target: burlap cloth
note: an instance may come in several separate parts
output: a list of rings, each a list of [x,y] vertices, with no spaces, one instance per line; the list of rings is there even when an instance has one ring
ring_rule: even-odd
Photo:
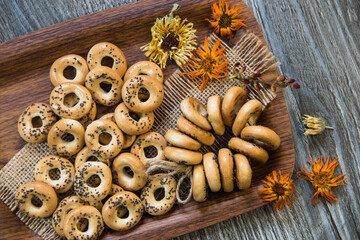
[[[30,218],[21,213],[17,208],[14,201],[14,196],[17,189],[24,183],[35,181],[33,174],[36,163],[42,158],[52,154],[46,143],[36,144],[27,143],[0,171],[0,199],[32,230],[45,239],[62,239],[52,228],[51,222],[51,218],[43,219],[36,219]],[[161,105],[155,112],[156,117],[154,126],[152,130],[164,135],[169,128],[176,128],[176,121],[182,114],[179,107],[181,101],[185,98],[190,96],[196,98],[206,105],[208,97],[216,94],[223,97],[226,91],[232,86],[239,85],[238,80],[224,80],[222,84],[216,81],[202,91],[198,90],[198,84],[192,84],[187,77],[181,76],[181,71],[190,71],[189,66],[175,71],[165,82],[164,89],[165,94],[164,99]],[[240,62],[240,66],[247,66],[246,74],[253,72],[264,72],[275,67],[280,63],[274,63],[274,57],[268,49],[253,33],[247,33],[231,48],[222,41],[220,47],[226,47],[225,54],[230,62],[230,66],[233,66],[236,62]],[[211,151],[216,152],[221,148],[227,145],[228,140],[231,138],[232,134],[228,129],[223,136],[217,136],[215,143],[211,146],[204,146],[199,150],[204,153]],[[256,91],[250,90],[249,98],[261,100],[264,107],[277,95],[268,90]],[[210,47],[219,39],[215,34],[211,34],[208,39]],[[73,190],[68,193],[58,195],[60,200],[69,195],[73,195]],[[183,173],[188,176],[192,172],[182,168]],[[189,184],[189,180],[185,183]]]

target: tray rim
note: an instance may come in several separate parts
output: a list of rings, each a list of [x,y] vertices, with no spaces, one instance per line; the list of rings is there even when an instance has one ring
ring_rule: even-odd
[[[24,40],[26,40],[40,37],[44,34],[55,31],[62,28],[66,26],[70,26],[78,21],[85,19],[92,18],[96,18],[102,15],[106,14],[112,10],[111,13],[116,15],[116,10],[124,8],[124,6],[131,7],[138,4],[140,5],[147,4],[148,6],[152,5],[151,0],[143,0],[141,1],[119,6],[112,8],[107,9],[97,12],[89,14],[76,18],[71,19],[66,21],[49,26],[35,31],[18,37],[2,43],[0,45],[0,49],[4,49],[11,50],[8,46],[9,45],[11,46],[19,44],[24,44]],[[0,68],[3,60],[4,60],[0,55]],[[293,170],[295,161],[294,159],[292,166],[291,175]],[[201,225],[198,229],[192,229],[192,231],[197,230],[203,228]],[[245,5],[251,12],[251,9],[243,2],[241,3]],[[239,214],[237,214],[222,220],[223,221]],[[211,223],[207,226],[211,225],[221,221],[217,221],[213,223]],[[291,133],[292,134],[291,124],[289,123]],[[261,206],[266,205],[265,201]],[[10,58],[15,56],[18,54],[14,54]],[[119,235],[115,235],[115,237],[119,237]],[[291,136],[291,138],[293,144],[293,139]],[[265,42],[266,46],[267,44],[266,40]],[[38,48],[42,48],[39,45]],[[284,103],[286,104],[285,98]],[[290,114],[287,112],[286,110],[287,114]],[[293,150],[294,152],[294,147]]]

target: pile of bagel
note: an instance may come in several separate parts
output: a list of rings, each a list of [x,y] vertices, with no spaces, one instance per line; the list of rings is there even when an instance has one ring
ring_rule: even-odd
[[[105,225],[116,231],[125,231],[137,225],[145,212],[151,215],[163,215],[171,209],[176,199],[175,193],[177,182],[172,176],[162,175],[150,181],[147,177],[145,164],[148,159],[144,149],[148,146],[156,144],[160,158],[167,144],[162,134],[151,132],[155,117],[153,112],[162,102],[164,95],[162,70],[154,63],[146,61],[138,62],[128,68],[124,53],[114,44],[103,42],[93,46],[88,53],[86,60],[78,55],[72,54],[61,57],[54,62],[50,69],[50,80],[54,87],[50,95],[49,103],[34,103],[27,107],[20,116],[18,122],[18,132],[25,141],[32,143],[47,142],[53,154],[37,161],[34,171],[35,182],[23,184],[15,193],[15,201],[20,211],[33,218],[43,218],[52,217],[52,225],[58,234],[69,239],[97,239],[101,234]],[[97,119],[97,104],[108,107],[116,106],[115,110]],[[59,204],[58,194],[73,195],[64,198]],[[157,200],[157,193],[159,189],[163,190],[163,197]],[[104,59],[112,62],[105,66]]]
[[[208,186],[212,192],[217,192],[222,188],[224,192],[234,191],[234,178],[239,189],[250,188],[252,173],[248,158],[260,163],[266,163],[269,157],[267,150],[276,150],[280,144],[280,137],[269,128],[255,125],[262,110],[262,104],[256,100],[247,101],[247,92],[238,86],[228,89],[222,101],[219,95],[208,97],[207,108],[199,101],[193,98],[186,98],[181,102],[180,107],[184,117],[180,117],[177,122],[178,129],[169,129],[163,137],[160,133],[151,131],[155,117],[153,111],[159,107],[164,97],[163,78],[162,70],[154,63],[146,61],[138,62],[128,68],[124,53],[114,44],[104,42],[95,45],[89,50],[86,60],[78,55],[72,54],[61,57],[54,62],[50,69],[50,80],[54,87],[50,95],[49,103],[34,103],[28,106],[19,117],[18,130],[21,137],[29,143],[39,143],[46,142],[53,154],[38,161],[34,169],[35,181],[22,185],[15,194],[15,201],[20,211],[30,217],[37,218],[52,217],[52,225],[58,234],[69,239],[98,239],[106,226],[116,231],[123,231],[131,229],[139,223],[145,211],[150,215],[161,215],[166,213],[175,205],[177,182],[175,178],[166,174],[158,174],[149,180],[146,173],[147,162],[151,159],[162,159],[193,166],[193,197],[195,201],[201,202],[206,200]],[[215,142],[215,135],[224,135],[226,126],[231,127],[235,137],[229,140],[227,148],[220,149],[217,154],[210,152],[203,155],[199,150],[202,144],[210,146]],[[97,119],[97,104],[109,107],[116,107],[114,111],[106,114]],[[157,156],[148,156],[145,149],[151,146],[157,149]],[[59,193],[67,196],[59,202]],[[237,153],[233,155],[231,149]]]
[[[165,147],[165,157],[180,164],[193,165],[193,184],[192,193],[194,201],[203,202],[207,198],[207,185],[212,192],[217,192],[222,188],[224,192],[231,192],[234,188],[234,179],[239,189],[244,189],[249,188],[251,184],[252,172],[249,159],[261,164],[267,163],[269,155],[267,150],[272,151],[276,150],[280,145],[280,137],[274,131],[267,127],[255,125],[262,111],[262,104],[257,100],[251,100],[247,101],[247,92],[242,87],[231,87],[225,94],[222,101],[220,95],[215,95],[208,98],[206,107],[197,99],[190,97],[183,100],[180,105],[181,110],[184,116],[178,118],[177,123],[178,130],[174,129],[170,129],[165,133],[165,138],[172,146]],[[203,144],[209,146],[213,144],[215,140],[215,135],[224,135],[226,126],[231,127],[234,135],[228,142],[228,148],[223,148],[219,150],[217,154],[210,152],[203,154],[198,151]],[[233,156],[232,150],[236,152]]]

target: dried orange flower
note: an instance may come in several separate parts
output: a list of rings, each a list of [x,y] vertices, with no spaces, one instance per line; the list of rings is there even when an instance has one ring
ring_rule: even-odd
[[[337,157],[330,164],[329,161],[330,157],[328,157],[326,162],[323,167],[323,156],[321,156],[319,160],[315,164],[315,158],[311,159],[311,157],[309,163],[311,166],[310,173],[306,171],[301,166],[301,171],[298,172],[299,177],[303,178],[311,182],[313,188],[315,192],[310,202],[314,205],[319,202],[319,195],[321,196],[324,203],[326,203],[326,199],[331,205],[334,201],[338,201],[335,195],[331,192],[331,187],[346,185],[341,182],[346,181],[345,174],[341,175],[337,177],[333,178],[335,168],[339,165]]]
[[[220,0],[219,0],[219,4],[215,3],[212,6],[212,15],[210,19],[204,19],[208,21],[209,21],[214,30],[217,34],[220,34],[221,38],[222,38],[228,34],[231,38],[232,36],[232,32],[237,30],[241,28],[242,27],[247,27],[245,23],[244,24],[245,19],[240,19],[236,17],[241,13],[240,9],[242,5],[241,4],[237,7],[235,7],[236,2],[231,8],[230,3],[230,1]]]
[[[182,75],[190,75],[193,81],[196,77],[200,77],[200,80],[192,82],[195,83],[202,82],[199,88],[200,90],[204,89],[206,85],[210,85],[213,79],[215,79],[222,83],[220,79],[225,77],[229,74],[227,72],[229,68],[228,63],[230,62],[222,60],[226,58],[223,54],[225,48],[217,50],[220,44],[220,39],[216,42],[211,50],[210,49],[208,43],[207,37],[205,37],[204,46],[205,51],[196,49],[194,52],[195,53],[188,61],[187,65],[192,67],[196,69],[196,70],[186,73],[182,73]]]
[[[262,180],[263,183],[267,185],[267,187],[260,189],[259,188],[259,193],[264,195],[266,195],[261,198],[265,201],[272,201],[277,200],[277,201],[274,207],[277,211],[278,209],[282,210],[285,203],[285,201],[290,208],[292,205],[290,199],[291,198],[298,200],[298,198],[293,196],[294,192],[294,185],[292,184],[293,180],[290,177],[290,173],[289,173],[284,176],[283,177],[280,170],[278,174],[275,170],[273,172],[266,176],[266,180]]]

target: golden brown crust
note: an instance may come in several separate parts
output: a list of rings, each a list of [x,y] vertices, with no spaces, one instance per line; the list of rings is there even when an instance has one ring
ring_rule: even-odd
[[[163,85],[159,82],[155,80],[151,77],[144,75],[139,75],[141,76],[136,76],[132,78],[125,82],[122,91],[122,95],[123,101],[127,107],[132,111],[142,113],[146,112],[150,112],[154,110],[159,107],[162,101],[164,96],[164,92]],[[144,102],[140,100],[139,95],[139,89],[145,88],[149,93],[149,98]]]
[[[100,66],[95,68],[90,71],[86,77],[85,84],[86,88],[90,91],[94,100],[98,103],[105,106],[111,106],[115,105],[120,102],[121,98],[121,91],[123,84],[123,82],[119,74],[114,70],[108,67],[104,66]],[[102,88],[102,84],[106,84],[111,85],[110,90],[108,91]]]
[[[124,139],[122,131],[118,127],[115,123],[109,120],[100,120],[100,119],[91,123],[87,128],[85,132],[85,142],[87,146],[96,156],[107,159],[112,158],[119,154],[123,146]],[[101,142],[100,136],[106,133],[106,134],[112,135],[111,136],[110,142]]]
[[[109,167],[103,163],[99,162],[87,162],[81,165],[77,169],[75,176],[74,186],[74,190],[77,196],[86,201],[95,202],[99,201],[105,198],[109,193],[111,191],[112,179],[111,171]],[[91,186],[87,183],[88,179],[93,175],[97,175],[100,180],[99,185],[95,187]]]
[[[57,195],[53,188],[49,185],[45,183],[41,182],[30,182],[23,185],[19,188],[15,194],[15,202],[20,211],[30,217],[37,218],[45,218],[51,216],[57,207],[58,201]],[[41,207],[34,206],[31,199],[34,196],[38,197],[42,203]]]
[[[113,64],[111,68],[117,71],[117,73],[121,76],[119,77],[123,77],[126,71],[127,67],[127,62],[125,57],[122,51],[118,47],[111,43],[107,42],[102,42],[93,46],[89,51],[87,57],[87,62],[90,69],[91,70],[97,67],[102,66],[102,61],[104,57],[109,57],[113,59]]]
[[[193,199],[198,202],[202,202],[206,201],[207,197],[206,185],[206,181],[205,177],[204,168],[202,164],[198,164],[193,167]]]
[[[188,97],[181,101],[180,106],[180,108],[185,117],[190,121],[199,127],[205,130],[211,130],[212,128],[210,124],[207,119],[208,114],[206,110],[206,107],[198,100],[194,98],[190,97]]]
[[[122,153],[117,156],[113,162],[112,169],[114,180],[114,182],[126,190],[135,191],[139,190],[144,187],[147,181],[147,176],[145,170],[145,166],[134,154],[130,153]],[[133,176],[126,171],[127,167],[131,169]]]
[[[51,128],[55,123],[57,121],[57,117],[51,108],[49,104],[43,103],[34,103],[29,105],[20,116],[18,120],[18,131],[21,137],[26,141],[32,143],[40,143],[46,141],[49,132]],[[36,118],[40,118],[41,122],[41,127],[34,127],[32,121],[38,119]]]
[[[153,112],[143,113],[135,113],[139,116],[139,120],[137,121],[131,117],[129,110],[124,103],[120,103],[116,108],[114,113],[115,117],[116,123],[122,131],[129,135],[140,135],[145,133],[149,131],[152,127],[153,126],[155,117]]]
[[[156,64],[152,62],[148,61],[141,61],[134,64],[130,67],[127,70],[124,77],[124,82],[125,82],[132,78],[136,76],[142,75],[146,75],[151,77],[155,79],[161,83],[163,83],[163,73],[160,67]]]
[[[216,135],[223,135],[225,132],[225,127],[224,122],[222,118],[221,109],[221,98],[219,95],[215,95],[208,98],[207,106],[208,118],[208,119]]]
[[[140,198],[133,193],[128,191],[124,191],[114,195],[107,200],[102,210],[102,214],[105,224],[112,229],[116,231],[123,231],[128,230],[132,228],[138,224],[142,217],[144,210],[144,208],[141,202]],[[127,218],[120,218],[118,215],[118,208],[123,208],[126,207],[129,213]]]
[[[64,223],[64,231],[65,235],[68,240],[83,239],[98,239],[103,231],[104,229],[104,225],[103,220],[101,214],[95,207],[89,206],[81,206],[72,210],[65,216]],[[83,218],[88,220],[88,230],[84,232],[78,229],[78,223],[79,219],[83,219]]]
[[[131,147],[131,146],[135,141],[137,136],[135,135],[129,135],[124,132],[123,133],[124,138],[123,149],[125,149]],[[99,118],[99,119],[103,119],[110,120],[116,123],[115,116],[115,114],[113,113],[108,113]],[[102,137],[104,136],[100,136],[100,141],[104,141],[106,142],[108,140],[102,140]]]
[[[200,128],[183,117],[180,117],[177,121],[177,126],[179,129],[179,130],[188,135],[194,138],[200,142],[205,145],[211,146],[214,142],[215,141],[215,137],[211,133]]]
[[[165,157],[170,160],[179,163],[177,164],[194,165],[201,163],[203,155],[199,152],[189,150],[175,147],[174,147],[169,146],[165,148]]]
[[[221,177],[222,187],[224,192],[229,192],[233,191],[234,187],[233,174],[234,166],[233,155],[230,150],[226,148],[223,148],[219,150],[218,155],[218,160]]]
[[[203,163],[206,179],[211,191],[214,192],[218,192],[221,188],[221,183],[219,166],[218,162],[217,157],[214,153],[210,152],[207,153],[203,155]]]
[[[258,145],[265,148],[270,151],[273,151],[277,149],[280,145],[280,138],[278,134],[271,129],[263,126],[246,126],[241,132],[241,138],[245,140],[248,140],[253,141]]]
[[[221,111],[223,119],[225,125],[231,127],[233,123],[236,113],[236,111],[240,109],[247,99],[247,94],[244,88],[238,87],[234,86],[236,87],[231,87],[225,94],[223,100],[221,108]]]
[[[175,203],[176,197],[176,188],[177,182],[171,175],[165,175],[161,177],[150,181],[149,181],[147,185],[142,189],[140,197],[141,200],[147,213],[154,216],[162,215],[166,213],[171,210],[171,209]],[[164,191],[164,196],[161,200],[157,200],[155,195],[155,191],[162,188]]]
[[[74,54],[70,54],[61,57],[56,60],[55,61],[52,65],[50,69],[50,79],[52,83],[55,87],[59,85],[67,82],[74,83],[82,85],[84,85],[86,75],[87,75],[89,71],[87,63],[85,59],[78,55]],[[67,67],[71,67],[75,68],[76,71],[75,76],[73,79],[69,79],[64,76],[64,71]]]
[[[232,131],[235,136],[239,136],[243,128],[245,127],[246,123],[249,123],[250,125],[254,125],[259,117],[262,111],[262,103],[257,100],[250,100],[243,105],[237,115],[235,119],[232,127]]]
[[[64,229],[64,219],[67,213],[73,209],[85,205],[85,202],[78,197],[76,196],[68,196],[61,201],[52,216],[52,225],[54,229],[60,236],[65,237],[65,235],[63,231]]]
[[[73,164],[68,160],[64,158],[57,156],[51,155],[41,159],[36,165],[34,172],[34,177],[36,181],[40,182],[44,182],[48,184],[54,188],[57,193],[64,193],[71,189],[73,185],[73,179],[75,174],[75,170]],[[52,179],[50,173],[52,169],[57,169],[60,171],[60,175],[58,179]]]
[[[240,190],[249,188],[251,184],[252,174],[252,170],[248,160],[245,155],[239,154],[235,154],[234,157],[235,164],[236,170],[236,174],[235,178],[236,180],[237,186]]]
[[[260,147],[252,143],[248,142],[236,137],[232,137],[228,143],[229,148],[246,156],[257,162],[262,164],[266,163],[269,157],[267,151]]]
[[[132,153],[136,156],[146,165],[146,162],[150,160],[157,159],[165,159],[165,155],[164,150],[166,148],[167,144],[165,139],[160,133],[154,132],[149,132],[147,133],[139,136],[134,143],[131,149],[131,153]],[[150,158],[146,157],[145,152],[145,148],[151,146],[155,147],[157,151],[157,155],[154,157]]]
[[[89,113],[91,106],[92,99],[91,94],[88,89],[81,85],[73,83],[64,83],[59,85],[53,89],[50,95],[50,105],[55,114],[59,116],[64,118],[77,119],[83,117]],[[78,103],[74,106],[65,104],[67,96],[71,96],[72,94],[76,94],[77,99],[79,99]]]
[[[68,157],[76,154],[83,148],[84,144],[84,133],[85,131],[83,126],[78,121],[71,119],[61,119],[53,125],[49,132],[47,142],[52,152],[58,155]]]
[[[94,100],[92,100],[91,103],[91,107],[89,113],[84,116],[76,120],[78,121],[83,125],[85,129],[89,124],[95,120],[97,112],[97,108],[96,104]]]
[[[180,148],[183,148],[191,150],[198,150],[201,146],[201,144],[197,141],[193,139],[185,134],[180,132],[180,131],[173,129],[169,129],[166,133],[164,137],[165,137],[166,141],[170,143],[170,144]]]
[[[75,162],[75,170],[81,165],[86,162],[92,161],[97,162],[101,162],[105,164],[110,167],[110,159],[107,159],[101,158],[96,155],[86,146],[76,155]]]

